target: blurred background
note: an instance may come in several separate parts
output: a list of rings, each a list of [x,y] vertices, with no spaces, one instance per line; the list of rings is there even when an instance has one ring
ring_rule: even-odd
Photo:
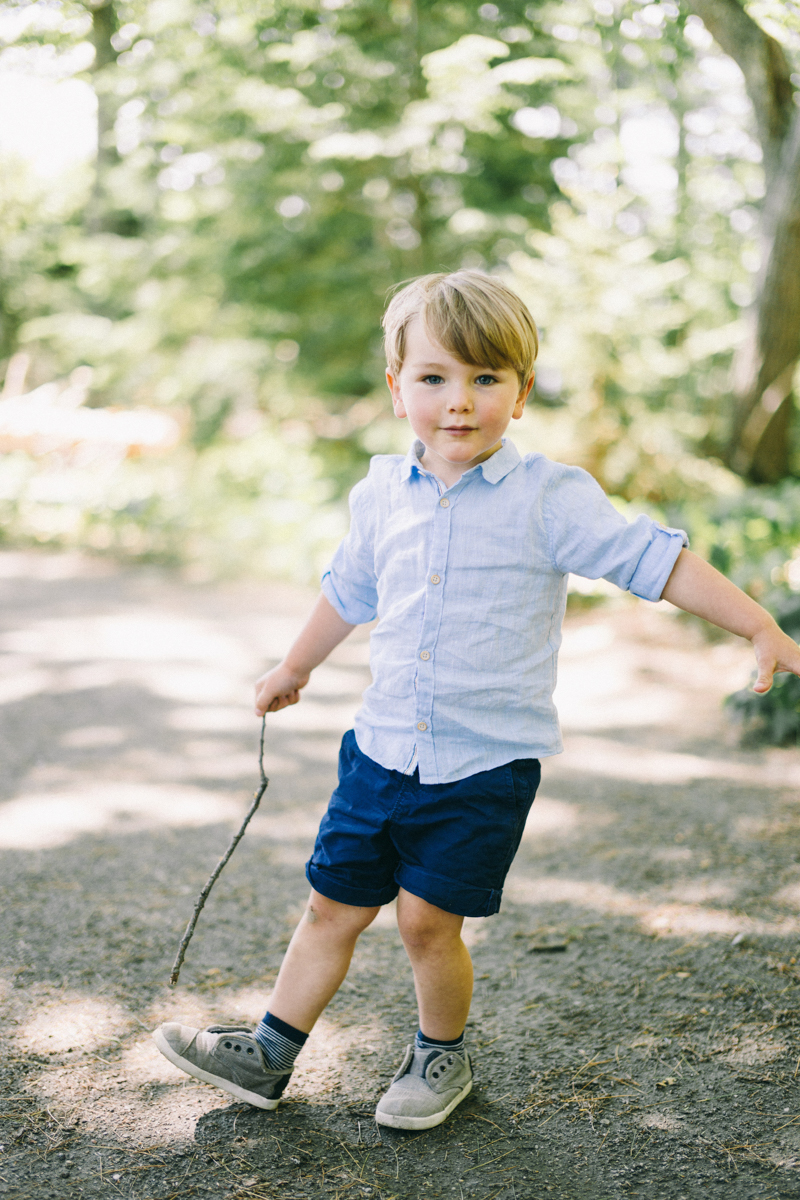
[[[408,433],[387,404],[379,325],[388,287],[420,272],[468,267],[496,272],[526,299],[540,327],[542,343],[535,394],[513,436],[519,446],[587,467],[626,514],[643,510],[689,530],[694,548],[770,608],[790,632],[800,633],[800,458],[793,397],[800,338],[800,5],[787,0],[702,0],[463,3],[426,0],[133,0],[0,3],[0,518],[5,546],[69,548],[177,566],[194,582],[245,574],[304,583],[314,579],[347,525],[346,495],[374,453],[405,451]],[[800,682],[784,679],[756,711],[760,730],[775,741],[795,741],[800,733]],[[575,602],[590,603],[601,593],[576,580]]]

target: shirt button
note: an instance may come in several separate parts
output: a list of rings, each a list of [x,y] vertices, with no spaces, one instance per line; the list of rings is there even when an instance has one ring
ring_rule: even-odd
[[[418,730],[423,732],[427,730],[427,725],[423,720],[416,725]]]
[[[426,661],[430,659],[430,653],[427,651],[423,651],[419,654],[421,659]]]
[[[441,507],[445,508],[449,507],[450,502],[448,498],[444,497],[445,498],[440,499],[439,504]]]
[[[433,584],[437,584],[441,581],[439,575],[434,574],[430,578],[430,582]]]

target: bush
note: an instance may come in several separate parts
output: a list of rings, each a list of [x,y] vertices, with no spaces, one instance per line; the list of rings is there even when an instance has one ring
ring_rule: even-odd
[[[669,514],[670,523],[683,525],[691,535],[693,548],[771,612],[783,630],[796,640],[800,639],[800,481],[788,480],[775,487],[749,488],[736,496],[719,499],[710,508],[690,507]],[[800,677],[781,673],[767,695],[758,695],[746,688],[727,697],[725,704],[734,718],[742,723],[744,741],[783,745],[800,745]]]

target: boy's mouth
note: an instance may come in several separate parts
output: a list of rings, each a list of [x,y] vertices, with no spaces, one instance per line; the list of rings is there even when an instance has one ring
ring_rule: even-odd
[[[456,433],[466,433],[474,431],[475,427],[460,425],[456,426],[443,427],[445,432]]]

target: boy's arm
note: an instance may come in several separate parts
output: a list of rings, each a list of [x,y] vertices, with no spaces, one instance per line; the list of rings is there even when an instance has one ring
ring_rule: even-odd
[[[775,671],[789,671],[800,676],[800,648],[777,624],[767,611],[706,562],[688,550],[682,549],[662,593],[662,598],[684,610],[699,616],[728,631],[751,640],[755,652],[759,675],[753,689],[757,693],[767,692],[772,686]]]
[[[267,712],[275,712],[287,706],[298,703],[300,690],[307,684],[310,674],[355,627],[342,619],[324,595],[320,595],[307,623],[282,662],[258,679],[256,683],[256,714],[261,717]]]

